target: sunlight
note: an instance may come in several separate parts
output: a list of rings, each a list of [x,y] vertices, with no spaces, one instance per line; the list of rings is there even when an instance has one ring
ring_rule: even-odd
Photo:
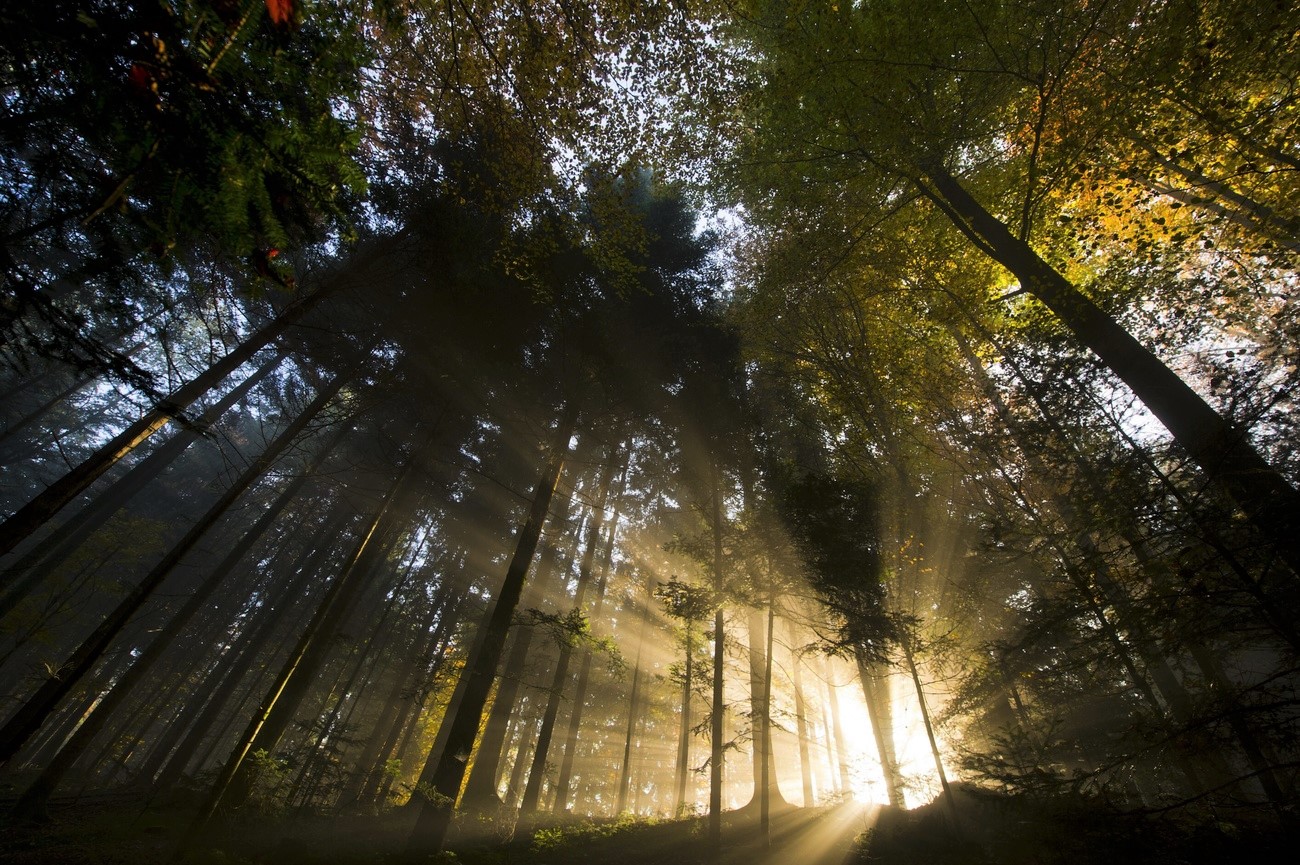
[[[908,683],[900,677],[894,676],[889,679],[894,719],[894,743],[902,781],[905,806],[910,809],[920,807],[934,800],[941,790],[918,705]],[[867,706],[860,687],[845,686],[838,690],[849,752],[850,786],[854,798],[859,801],[880,804],[889,802]],[[939,737],[940,751],[944,753],[943,742]]]

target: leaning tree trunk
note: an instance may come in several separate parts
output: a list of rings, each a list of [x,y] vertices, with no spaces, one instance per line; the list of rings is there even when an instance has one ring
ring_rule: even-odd
[[[442,847],[466,770],[465,758],[471,754],[515,610],[542,531],[544,521],[568,451],[568,443],[577,419],[577,404],[572,402],[565,410],[557,428],[555,444],[536,486],[528,519],[521,527],[516,549],[475,655],[468,659],[461,676],[466,685],[454,715],[443,722],[448,729],[440,752],[430,758],[436,760],[433,766],[426,766],[429,788],[418,788],[413,797],[417,811],[416,820],[406,846],[406,855],[416,859],[438,852]]]
[[[519,691],[535,633],[535,627],[527,621],[516,626],[511,651],[502,670],[489,714],[462,797],[461,807],[491,812],[504,806],[497,791],[502,756],[510,720],[515,710]],[[539,573],[530,584],[524,601],[526,608],[538,606],[544,597],[543,585],[550,581],[559,554],[554,548],[554,540],[544,542]],[[578,539],[582,536],[579,524],[566,559],[557,570],[565,584],[577,554]],[[571,490],[553,504],[551,521],[563,524],[569,509],[572,494]]]
[[[237,651],[232,651],[208,676],[204,687],[195,696],[204,692],[208,683],[214,684],[204,700],[194,700],[189,715],[195,716],[192,724],[169,732],[168,737],[179,741],[159,750],[141,770],[141,777],[147,781],[153,779],[150,788],[154,796],[169,792],[198,752],[208,732],[217,722],[249,670],[268,646],[269,639],[281,625],[297,600],[312,583],[324,577],[319,569],[342,535],[346,536],[347,518],[341,517],[330,521],[317,536],[316,547],[308,549],[301,567],[269,600],[256,623]]]
[[[859,655],[857,665],[875,741],[889,804],[899,808],[904,807],[900,775],[893,746],[892,709],[888,693],[889,681],[879,682],[866,660]]]
[[[48,537],[36,545],[5,571],[6,580],[10,582],[0,603],[0,616],[4,616],[21,601],[83,542],[174,461],[213,424],[281,363],[285,353],[279,350],[255,371],[203,413],[196,422],[182,429],[109,487],[100,493],[79,512]]]
[[[62,698],[94,665],[114,638],[152,595],[179,562],[252,484],[261,477],[337,392],[344,382],[340,375],[328,386],[266,448],[219,498],[204,515],[127,595],[102,623],[9,720],[0,731],[0,764],[9,760],[44,721]]]
[[[1022,287],[1045,305],[1126,384],[1171,433],[1175,441],[1198,463],[1209,479],[1226,492],[1296,575],[1300,573],[1300,493],[1252,447],[1244,430],[1237,429],[1128,332],[982,206],[940,162],[932,160],[923,165],[924,177],[916,183],[975,244],[1019,279]]]
[[[554,671],[547,707],[536,741],[529,774],[520,806],[521,814],[527,815],[537,811],[550,746],[563,697],[563,692],[569,677],[568,670],[572,655],[572,647],[566,642],[560,650]],[[604,512],[615,467],[612,459],[608,459],[602,472],[598,484],[597,501],[591,505],[591,516],[587,529],[587,540],[579,570],[579,577],[574,600],[574,608],[581,610],[592,578],[596,550],[600,543],[600,536],[604,523]]]
[[[102,475],[174,419],[187,423],[184,412],[197,400],[277,338],[318,304],[329,292],[321,290],[291,303],[281,314],[191,381],[177,389],[82,462],[64,475],[0,525],[0,555],[7,553],[38,529]]]
[[[960,820],[955,800],[952,793],[932,725],[927,699],[911,647],[910,636],[903,634],[900,642],[906,664],[913,682],[924,727],[937,774],[955,827],[960,827]]]
[[[243,763],[249,754],[262,749],[271,754],[292,722],[295,713],[333,647],[333,638],[345,615],[364,586],[364,580],[379,557],[379,539],[387,535],[389,524],[398,516],[394,504],[405,498],[419,474],[416,470],[418,449],[414,449],[341,571],[323,598],[315,613],[279,672],[219,775],[208,799],[191,826],[187,837],[192,839],[200,833],[212,815],[223,803],[241,804],[251,790],[251,777]]]

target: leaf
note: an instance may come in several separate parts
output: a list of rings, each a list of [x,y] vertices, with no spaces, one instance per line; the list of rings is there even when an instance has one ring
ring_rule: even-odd
[[[292,23],[294,15],[294,0],[265,0],[265,4],[269,15],[272,21],[277,25],[287,25]]]

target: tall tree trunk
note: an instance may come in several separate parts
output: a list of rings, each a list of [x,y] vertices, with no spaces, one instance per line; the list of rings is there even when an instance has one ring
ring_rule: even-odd
[[[769,807],[774,800],[780,805],[786,804],[769,770],[772,751],[772,734],[769,716],[765,707],[770,684],[766,677],[770,669],[770,659],[764,647],[771,637],[764,629],[766,617],[760,608],[754,607],[749,610],[747,619],[749,646],[751,721],[752,729],[753,795],[748,807],[758,807],[761,813],[765,798]]]
[[[714,639],[710,737],[711,742],[708,835],[708,848],[716,855],[721,849],[721,824],[724,748],[724,705],[725,625],[723,608],[719,604],[714,613]],[[722,536],[723,532],[722,475],[715,456],[713,466],[713,479],[712,518],[714,589],[721,598],[724,589]]]
[[[501,760],[509,721],[514,711],[535,633],[534,625],[526,622],[517,625],[511,650],[499,678],[497,689],[461,801],[461,808],[494,811],[504,806],[497,791]],[[559,554],[552,540],[544,543],[538,576],[529,584],[527,597],[522,601],[526,608],[536,608],[543,601],[545,585],[550,582]],[[554,503],[550,519],[553,524],[563,525],[573,496],[570,490]],[[579,524],[565,562],[557,569],[565,584],[576,557],[581,528]]]
[[[774,606],[769,596],[767,614],[766,641],[761,712],[762,732],[762,756],[760,778],[761,787],[760,804],[760,826],[765,846],[771,846],[770,812],[773,798],[784,801],[776,784],[772,764],[771,718],[772,666],[772,658],[774,646]]]
[[[632,747],[640,715],[639,703],[640,699],[641,662],[646,634],[649,623],[649,605],[653,590],[652,577],[646,580],[647,608],[641,611],[641,622],[637,637],[637,649],[633,665],[633,674],[629,696],[629,711],[619,777],[616,810],[616,815],[621,815],[628,810],[630,781],[632,775],[631,768]]]
[[[1251,446],[1244,431],[1236,429],[1151,352],[1050,265],[987,210],[936,160],[923,165],[926,181],[917,180],[922,189],[980,249],[1013,273],[1024,289],[1043,303],[1137,395],[1213,482],[1225,491],[1294,572],[1300,575],[1300,493]]]
[[[686,800],[686,790],[689,771],[689,753],[692,728],[691,721],[691,706],[694,652],[693,639],[693,622],[687,618],[685,633],[685,646],[686,650],[681,700],[682,704],[676,765],[676,792],[674,810],[675,815],[682,815]]]
[[[831,722],[830,726],[836,753],[836,762],[835,766],[838,791],[842,794],[848,793],[851,789],[850,770],[846,737],[844,733],[839,701],[838,688],[828,675],[825,683],[830,711]]]
[[[802,663],[794,624],[787,619],[787,629],[791,645],[791,665],[796,717],[796,732],[800,761],[803,798],[803,806],[806,808],[814,806],[815,796],[809,746],[809,734],[801,668]]]
[[[491,616],[484,629],[484,638],[462,672],[465,685],[463,697],[454,715],[443,720],[449,731],[432,767],[425,765],[430,787],[417,790],[413,797],[417,811],[416,821],[406,846],[407,855],[414,859],[425,858],[442,847],[464,776],[468,757],[472,751],[505,642],[563,465],[577,417],[577,404],[572,402],[565,410],[557,428],[556,442],[535,489],[528,519],[521,528],[515,552]],[[424,791],[430,789],[438,795],[436,800]]]
[[[337,392],[344,382],[341,375],[320,393],[266,448],[219,498],[204,515],[127,595],[104,621],[9,720],[0,731],[0,763],[7,762],[44,721],[62,698],[94,665],[114,638],[157,589],[180,561],[248,488],[261,477]]]

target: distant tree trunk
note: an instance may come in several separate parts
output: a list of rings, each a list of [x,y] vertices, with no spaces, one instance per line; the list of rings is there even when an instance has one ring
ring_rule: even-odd
[[[685,804],[687,780],[689,772],[689,751],[691,735],[691,706],[694,650],[693,641],[693,622],[688,618],[685,622],[685,661],[681,700],[682,704],[676,765],[676,791],[674,815],[682,815]]]
[[[0,763],[7,762],[44,721],[62,698],[94,665],[114,638],[151,596],[178,563],[251,485],[260,478],[332,398],[343,384],[341,375],[320,393],[266,448],[219,498],[204,515],[127,595],[104,621],[12,717],[0,731]]]
[[[20,798],[14,808],[16,815],[38,815],[44,812],[48,799],[66,773],[91,743],[95,735],[156,664],[166,656],[173,642],[225,581],[231,571],[296,496],[308,479],[312,477],[346,432],[348,427],[344,425],[320,450],[310,466],[296,477],[267,508],[240,541],[191,595],[186,602],[103,698],[37,779]],[[316,400],[322,407],[331,394],[328,388]],[[313,413],[309,408],[301,416],[306,423]]]
[[[1295,574],[1300,574],[1300,493],[1251,446],[1245,432],[1234,427],[1127,331],[984,208],[939,161],[930,160],[923,167],[925,179],[917,184],[978,247],[1013,273],[1025,289],[1043,303],[1126,384],[1171,433],[1175,441],[1199,464],[1209,479],[1226,492]]]
[[[23,430],[45,417],[58,405],[91,382],[93,377],[78,373],[69,383],[25,415],[5,424],[0,436],[0,461],[4,460],[6,453],[10,448],[6,446]],[[0,402],[9,405],[7,396],[0,396]]]
[[[771,685],[766,677],[770,671],[770,659],[764,647],[771,637],[764,629],[765,617],[760,608],[750,608],[748,615],[751,711],[753,732],[752,760],[753,764],[753,796],[749,806],[757,806],[761,813],[765,799],[769,809],[773,800],[780,804],[786,804],[770,770],[772,750],[772,734],[769,716],[765,707]]]
[[[57,530],[37,544],[4,572],[10,583],[0,601],[0,616],[6,615],[78,547],[174,461],[213,424],[281,363],[286,353],[278,351],[255,371],[203,413],[195,423],[183,428],[91,501]]]
[[[417,859],[439,851],[442,847],[482,717],[508,632],[568,450],[568,443],[577,419],[577,404],[572,402],[564,411],[558,426],[555,445],[535,489],[528,519],[521,527],[515,552],[477,652],[468,660],[461,677],[466,683],[462,699],[454,715],[443,720],[449,731],[432,767],[426,765],[430,786],[439,798],[435,800],[418,787],[415,794],[416,821],[406,846],[406,853],[410,858]]]
[[[721,850],[721,824],[724,746],[724,724],[725,704],[724,699],[725,625],[723,608],[719,604],[714,615],[714,645],[712,674],[710,784],[708,831],[708,848],[715,853]],[[722,482],[721,472],[715,457],[713,467],[712,521],[714,588],[720,598],[724,590],[722,543],[723,529]]]
[[[184,418],[184,412],[197,400],[277,338],[318,304],[330,292],[319,290],[294,301],[274,320],[257,331],[242,343],[195,378],[179,388],[33,499],[0,525],[0,555],[7,553],[44,524],[102,475],[171,421]]]
[[[797,646],[797,637],[794,624],[787,619],[787,628],[791,645],[791,663],[796,719],[796,733],[800,759],[801,777],[804,807],[813,807],[815,800],[809,745],[809,736],[801,667],[802,661]]]
[[[851,788],[849,763],[846,739],[843,728],[837,687],[828,675],[825,683],[831,718],[831,729],[835,746],[837,787],[840,793],[848,793]]]
[[[388,527],[399,515],[394,504],[408,497],[418,473],[415,469],[419,448],[414,448],[407,461],[339,574],[322,599],[314,615],[291,652],[219,775],[208,799],[191,826],[188,837],[193,838],[201,832],[215,810],[224,803],[241,805],[250,792],[252,779],[243,764],[248,754],[261,750],[272,753],[292,721],[299,705],[328,656],[340,623],[364,585],[364,580],[378,559],[381,539],[388,533]]]
[[[647,608],[641,612],[641,622],[637,638],[637,649],[633,666],[633,675],[630,687],[628,718],[619,777],[616,810],[616,815],[626,812],[628,808],[631,770],[632,745],[640,716],[639,701],[640,697],[641,661],[647,628],[649,624],[649,605],[653,589],[653,576],[646,579]]]
[[[772,798],[782,799],[772,769],[771,715],[772,669],[772,658],[774,646],[774,607],[770,596],[768,602],[766,636],[765,667],[763,676],[762,715],[762,752],[761,771],[760,824],[765,846],[771,846],[770,814]]]
[[[523,774],[535,742],[538,725],[538,713],[535,707],[536,701],[530,701],[526,716],[521,725],[515,756],[507,786],[505,802],[507,807],[513,809],[518,807],[524,781]]]
[[[169,748],[160,754],[159,765],[142,768],[141,777],[147,779],[158,776],[152,785],[153,796],[164,794],[172,789],[199,750],[200,745],[218,720],[248,671],[268,647],[270,638],[285,620],[298,597],[314,582],[322,579],[324,575],[319,569],[326,557],[332,553],[348,521],[346,517],[339,517],[329,522],[324,530],[319,533],[314,548],[307,554],[301,568],[273,595],[238,651],[230,651],[227,656],[207,678],[216,686],[193,706],[194,721],[187,731],[182,728],[176,731],[176,738],[184,737],[174,751]],[[194,696],[204,695],[207,689],[200,689]]]

